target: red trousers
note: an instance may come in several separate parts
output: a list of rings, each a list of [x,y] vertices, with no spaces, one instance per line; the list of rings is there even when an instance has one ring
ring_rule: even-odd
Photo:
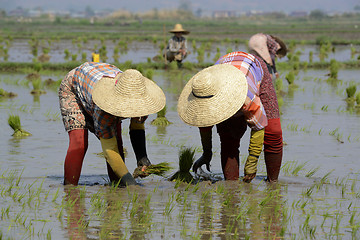
[[[221,163],[224,176],[226,180],[237,180],[239,177],[239,153],[240,141],[247,128],[247,123],[244,117],[238,117],[234,118],[231,118],[217,125],[217,131],[220,137],[221,147]],[[264,144],[264,149],[265,161],[267,169],[268,177],[272,179],[277,180],[281,165],[283,144],[282,137],[282,133],[280,119],[268,119],[268,125],[265,129]]]
[[[88,129],[75,129],[68,132],[69,138],[69,144],[67,152],[65,159],[64,168],[64,184],[68,184],[77,185],[80,177],[83,162],[88,146]],[[123,147],[121,132],[121,122],[119,122],[117,126],[117,140],[119,152],[125,162]],[[111,181],[118,181],[119,179],[113,171],[109,164],[107,162],[107,167],[108,175]]]

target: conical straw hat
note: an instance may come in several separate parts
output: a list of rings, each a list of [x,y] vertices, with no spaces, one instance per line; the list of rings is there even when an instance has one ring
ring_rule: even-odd
[[[143,76],[138,70],[130,69],[118,74],[115,78],[104,77],[95,84],[92,95],[94,103],[101,109],[113,115],[126,118],[129,117],[140,117],[155,113],[164,108],[166,101],[165,95],[159,86],[158,86],[152,81]]]
[[[175,24],[174,28],[168,32],[172,33],[176,33],[179,32],[185,34],[189,34],[190,32],[184,29],[183,28],[181,24]]]
[[[204,69],[192,77],[185,86],[180,95],[177,108],[180,118],[187,124],[199,127],[205,127],[217,124],[233,116],[243,105],[247,96],[248,86],[245,75],[236,67],[228,64],[219,64]]]

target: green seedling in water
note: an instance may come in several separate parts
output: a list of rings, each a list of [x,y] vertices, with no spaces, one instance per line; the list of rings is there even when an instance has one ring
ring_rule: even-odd
[[[10,127],[14,130],[14,134],[13,132],[12,136],[17,137],[22,137],[28,136],[32,135],[28,132],[22,129],[21,123],[20,121],[20,117],[17,115],[10,115],[8,119],[8,123]]]
[[[360,107],[360,92],[359,92],[357,93],[356,93],[355,97],[356,105],[357,103],[356,107]]]
[[[311,177],[321,168],[319,167],[316,168],[311,170],[304,176],[309,177]]]
[[[330,62],[330,78],[338,79],[336,78],[338,77],[339,63],[334,59],[332,59]]]
[[[4,97],[7,98],[11,98],[17,96],[17,94],[10,92],[5,91],[4,89],[0,88],[0,98]]]
[[[157,118],[152,121],[151,124],[153,125],[162,126],[166,126],[170,124],[172,124],[166,117],[167,107],[165,106],[164,108],[157,113]]]
[[[294,72],[292,71],[290,71],[285,77],[288,82],[289,86],[290,85],[294,84],[295,76]]]
[[[31,94],[37,95],[38,94],[42,94],[46,93],[45,91],[41,90],[41,87],[42,83],[41,78],[35,78],[37,79],[33,79],[31,83],[32,83],[33,87],[33,91],[32,89]]]
[[[277,92],[284,90],[283,89],[283,80],[281,78],[277,78],[275,81],[275,88]]]
[[[347,99],[354,98],[357,88],[356,85],[352,85],[346,88]]]
[[[310,51],[309,54],[309,63],[312,63],[313,61],[313,51]]]
[[[190,170],[192,165],[194,161],[195,150],[193,148],[189,148],[183,147],[179,152],[179,171],[178,171],[169,179],[170,181],[177,180],[183,181],[188,183],[193,181],[194,180],[192,175],[190,174]]]

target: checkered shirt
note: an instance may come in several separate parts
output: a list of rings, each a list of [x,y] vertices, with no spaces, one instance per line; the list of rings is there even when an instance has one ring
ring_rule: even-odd
[[[220,58],[215,64],[230,64],[236,67],[245,74],[248,84],[248,90],[246,99],[244,104],[240,110],[243,112],[247,119],[248,124],[252,129],[257,130],[262,129],[267,126],[267,119],[265,111],[260,99],[259,92],[261,81],[262,81],[263,73],[260,62],[252,55],[244,52],[239,51],[227,54]]]
[[[75,73],[73,79],[73,87],[76,95],[86,113],[92,118],[94,126],[95,136],[103,138],[108,139],[116,136],[116,125],[119,118],[108,113],[102,110],[93,102],[92,97],[92,91],[95,84],[103,77],[107,77],[114,78],[117,74],[121,72],[118,68],[112,65],[106,63],[86,62],[75,69]]]

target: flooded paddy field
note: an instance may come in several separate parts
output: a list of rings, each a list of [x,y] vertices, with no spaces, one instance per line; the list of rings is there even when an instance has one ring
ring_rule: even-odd
[[[111,63],[117,61],[121,62],[130,61],[134,63],[146,62],[148,58],[151,59],[160,54],[161,46],[165,42],[161,41],[152,42],[150,41],[113,41],[109,40],[103,42],[106,46],[106,61]],[[42,47],[49,48],[50,63],[63,63],[69,61],[72,55],[77,55],[75,59],[81,62],[82,54],[85,54],[88,61],[91,61],[91,55],[94,49],[99,49],[102,45],[101,40],[89,40],[85,43],[77,41],[67,40],[59,40],[47,42],[43,40],[38,48],[38,56],[40,56]],[[246,51],[247,47],[245,44],[230,42],[224,42],[220,44],[209,42],[205,43],[188,40],[188,47],[190,52],[186,60],[193,63],[199,62],[199,48],[204,48],[203,62],[215,62],[219,56],[217,56],[217,51],[221,53],[235,51],[239,49]],[[32,53],[32,44],[28,41],[21,39],[16,39],[12,41],[8,51],[9,56],[7,61],[12,62],[32,62],[34,56]],[[332,51],[327,54],[327,59],[335,58],[339,61],[348,61],[356,59],[360,52],[360,45],[334,45]],[[315,62],[319,61],[320,48],[319,45],[310,45],[298,44],[292,47],[292,52],[300,52],[299,61],[309,61],[310,55],[314,55],[310,58]],[[277,61],[284,62],[289,59],[286,57]],[[66,57],[65,51],[69,52],[70,56]],[[114,55],[114,50],[120,52]]]
[[[338,74],[338,81],[328,81],[328,70],[316,70],[300,71],[294,82],[297,86],[289,86],[285,79],[286,72],[280,72],[284,87],[279,95],[284,142],[284,157],[278,185],[270,185],[264,182],[266,174],[263,156],[260,157],[258,176],[249,184],[238,181],[199,181],[195,185],[168,181],[166,177],[153,176],[137,180],[143,185],[126,188],[115,188],[108,185],[105,160],[100,154],[101,150],[100,142],[90,133],[88,152],[85,157],[79,187],[63,186],[63,165],[69,139],[61,121],[56,87],[44,87],[45,94],[31,95],[32,87],[24,74],[0,73],[0,88],[18,95],[13,98],[0,98],[0,105],[0,220],[0,238],[7,239],[359,239],[360,169],[358,162],[360,154],[360,114],[356,106],[352,107],[345,100],[347,87],[355,84],[360,91],[359,80],[360,70],[341,69]],[[172,124],[166,127],[158,127],[150,124],[157,114],[150,116],[146,123],[147,151],[152,164],[168,161],[173,168],[169,175],[178,170],[178,152],[182,146],[197,148],[196,158],[200,157],[201,151],[198,129],[187,125],[181,121],[176,112],[177,99],[184,85],[196,71],[178,70],[155,70],[153,79],[165,92],[167,99],[167,118]],[[129,120],[123,120],[123,136],[124,146],[127,150],[126,164],[131,172],[136,168],[136,160],[130,142],[128,131]],[[220,152],[219,139],[214,128],[213,137],[214,154],[211,165],[212,175],[221,179]],[[33,135],[23,138],[15,138],[7,121],[10,114],[19,115],[22,127]],[[241,177],[247,153],[249,130],[242,140],[240,149],[242,162],[240,168]],[[49,78],[57,81],[67,73],[61,72],[42,76],[43,81]]]

